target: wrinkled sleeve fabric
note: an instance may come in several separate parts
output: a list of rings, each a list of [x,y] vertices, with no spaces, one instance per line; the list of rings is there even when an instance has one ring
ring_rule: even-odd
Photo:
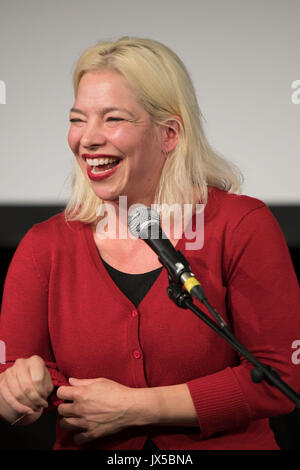
[[[262,362],[275,368],[283,380],[296,390],[300,391],[300,367],[292,363],[292,342],[300,337],[300,307],[299,286],[284,236],[276,220],[268,208],[262,203],[261,207],[253,209],[243,216],[228,233],[224,245],[224,267],[227,291],[227,308],[231,328],[235,335],[246,348]],[[247,426],[253,420],[261,419],[290,412],[294,409],[295,405],[273,386],[264,383],[256,384],[252,382],[250,372],[253,366],[241,356],[237,366],[224,369],[208,376],[195,379],[187,383],[196,409],[202,436],[207,437],[217,433]]]
[[[0,372],[13,365],[17,358],[27,358],[33,355],[37,355],[43,358],[48,368],[54,386],[67,385],[67,380],[57,369],[51,346],[48,325],[48,284],[45,272],[41,272],[37,255],[38,247],[38,239],[35,225],[25,235],[18,246],[11,262],[5,279],[0,318],[0,339],[5,345],[6,360],[4,364],[0,364]]]

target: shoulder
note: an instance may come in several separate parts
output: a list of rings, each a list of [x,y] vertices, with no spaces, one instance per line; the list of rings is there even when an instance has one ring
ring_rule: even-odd
[[[65,215],[65,210],[59,213],[42,222],[34,224],[30,231],[33,239],[37,242],[42,243],[46,241],[47,245],[52,244],[52,245],[58,242],[62,242],[66,237],[71,238],[75,236],[82,229],[84,224],[80,222],[76,221],[67,221]]]
[[[85,224],[77,221],[71,222],[67,222],[65,216],[65,212],[63,211],[42,222],[34,224],[27,232],[22,239],[17,248],[13,263],[18,263],[31,262],[35,267],[41,278],[43,278],[47,284],[53,264],[58,264],[61,260],[66,258],[71,259],[72,255],[78,252],[78,247],[81,242],[80,232],[84,229]]]
[[[281,228],[277,220],[267,205],[260,199],[245,195],[231,194],[213,187],[209,194],[209,198],[206,208],[209,210],[205,214],[205,223],[211,222],[211,229],[217,230],[223,235],[226,242],[230,249],[237,245],[247,245],[257,243],[262,243],[279,247],[285,246],[286,242]]]
[[[206,222],[212,221],[214,224],[228,228],[234,229],[241,225],[247,224],[250,225],[254,222],[258,222],[259,221],[273,224],[277,224],[277,222],[271,211],[263,201],[257,198],[246,195],[240,195],[226,192],[217,188],[210,187],[208,193],[208,201],[205,210],[205,218]]]
[[[74,250],[75,246],[78,242],[78,236],[80,232],[84,228],[84,224],[78,221],[68,222],[65,217],[65,212],[63,211],[46,220],[35,224],[29,229],[22,239],[18,247],[18,251],[22,253],[30,253],[37,261],[39,263],[47,262],[54,259],[55,254],[63,251]]]
[[[237,220],[241,218],[255,210],[263,208],[267,208],[266,204],[261,200],[257,198],[246,195],[241,195],[237,194],[229,193],[225,191],[214,187],[210,187],[208,193],[208,198],[207,209],[211,212],[220,216],[223,215],[224,218],[228,217],[237,219]]]

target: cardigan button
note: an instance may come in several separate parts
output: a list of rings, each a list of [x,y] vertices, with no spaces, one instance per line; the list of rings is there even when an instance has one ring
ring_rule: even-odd
[[[137,310],[133,310],[132,313],[132,317],[136,317],[138,315],[138,311]]]
[[[134,351],[133,352],[133,356],[135,359],[139,359],[141,356],[141,355],[140,351],[136,350]]]

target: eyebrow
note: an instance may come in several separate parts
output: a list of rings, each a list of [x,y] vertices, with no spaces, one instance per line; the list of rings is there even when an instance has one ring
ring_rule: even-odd
[[[104,115],[109,112],[116,111],[121,111],[125,112],[133,117],[133,115],[128,109],[120,107],[107,107],[103,109],[101,113]],[[78,114],[87,115],[83,111],[78,108],[72,108],[71,107],[70,112],[80,113]]]
[[[72,108],[71,107],[70,112],[73,112],[81,114],[86,114],[84,112],[77,108]]]

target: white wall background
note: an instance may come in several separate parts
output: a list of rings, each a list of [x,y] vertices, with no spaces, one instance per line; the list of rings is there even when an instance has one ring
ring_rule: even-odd
[[[67,145],[68,119],[69,110],[73,103],[72,73],[76,60],[86,48],[103,39],[115,39],[124,35],[134,35],[153,38],[163,42],[170,47],[182,58],[191,74],[197,91],[200,107],[205,119],[205,127],[209,140],[216,150],[239,165],[245,176],[244,193],[274,204],[300,204],[300,130],[300,105],[292,102],[292,83],[300,78],[300,57],[299,53],[300,33],[300,0],[70,0],[0,0],[0,80],[6,84],[6,95],[0,105],[0,204],[59,204],[66,201],[70,193],[72,154]]]

